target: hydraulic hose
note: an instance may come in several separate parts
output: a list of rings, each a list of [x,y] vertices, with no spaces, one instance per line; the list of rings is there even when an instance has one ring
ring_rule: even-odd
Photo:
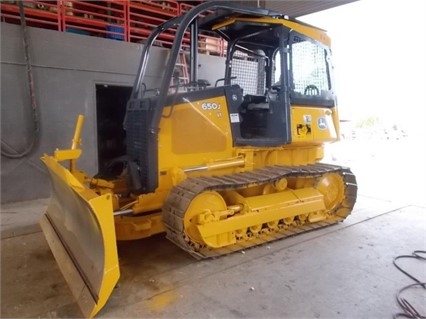
[[[1,141],[1,155],[12,159],[16,159],[21,158],[29,154],[33,149],[37,143],[39,138],[40,129],[38,112],[35,94],[33,76],[28,45],[27,27],[26,25],[24,9],[23,5],[23,1],[18,1],[19,10],[22,35],[23,39],[23,43],[24,51],[27,73],[28,84],[30,96],[30,104],[32,116],[34,131],[30,138],[30,142],[23,152],[19,152],[2,140]]]

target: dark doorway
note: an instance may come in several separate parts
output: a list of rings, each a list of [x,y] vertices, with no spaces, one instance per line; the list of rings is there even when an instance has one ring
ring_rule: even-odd
[[[126,133],[123,127],[123,122],[126,110],[126,105],[132,91],[131,87],[96,84],[97,130],[98,162],[98,177],[107,179],[114,178],[121,173],[123,166],[123,161],[119,159],[126,154]]]

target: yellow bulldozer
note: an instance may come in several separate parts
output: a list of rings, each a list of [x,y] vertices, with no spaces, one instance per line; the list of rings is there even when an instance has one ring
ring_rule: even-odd
[[[325,31],[272,11],[223,2],[205,2],[154,29],[144,45],[140,64],[124,119],[126,154],[115,161],[122,168],[114,175],[107,178],[91,177],[76,168],[76,162],[82,151],[79,147],[83,116],[79,117],[70,149],[56,150],[52,156],[42,156],[52,182],[52,199],[41,221],[42,229],[61,270],[85,316],[92,317],[104,306],[117,283],[120,275],[116,241],[138,239],[165,232],[169,240],[196,258],[216,257],[286,237],[334,224],[345,219],[352,211],[356,200],[357,188],[355,177],[348,168],[322,163],[325,144],[339,140],[339,119],[333,83],[330,40]],[[225,43],[226,52],[223,76],[212,85],[198,78],[199,39],[203,35],[213,36]],[[164,33],[175,34],[160,81],[147,75],[150,53],[158,37]],[[189,54],[189,81],[182,81],[176,68],[181,54]],[[70,162],[68,167],[61,165],[63,161]]]

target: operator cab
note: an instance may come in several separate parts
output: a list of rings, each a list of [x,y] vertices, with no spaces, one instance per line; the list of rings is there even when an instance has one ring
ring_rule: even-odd
[[[267,18],[246,17],[233,18],[210,27],[227,41],[225,85],[238,85],[242,91],[242,98],[237,110],[231,108],[230,112],[238,112],[240,123],[231,123],[235,145],[270,146],[276,146],[291,143],[290,106],[335,107],[335,99],[332,89],[330,71],[330,53],[328,47],[295,31],[278,20]]]

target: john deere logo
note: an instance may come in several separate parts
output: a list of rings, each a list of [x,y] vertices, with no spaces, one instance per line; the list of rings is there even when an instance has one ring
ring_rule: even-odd
[[[318,128],[321,130],[326,130],[327,128],[327,123],[325,117],[319,117],[317,121],[318,125]]]

